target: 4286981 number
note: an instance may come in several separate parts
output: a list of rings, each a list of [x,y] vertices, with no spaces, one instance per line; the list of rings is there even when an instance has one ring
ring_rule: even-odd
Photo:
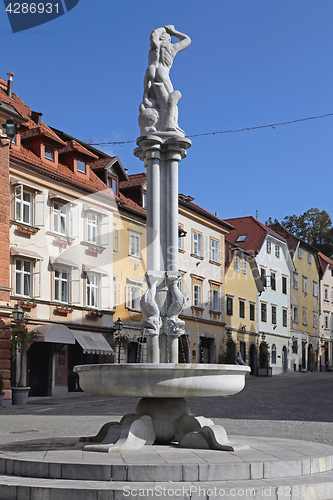
[[[44,14],[42,13],[50,14],[54,11],[57,15],[59,12],[59,4],[57,3],[54,4],[50,3],[44,3],[40,2],[38,3],[29,3],[31,4],[25,3],[9,3],[6,9],[7,12],[11,14]]]

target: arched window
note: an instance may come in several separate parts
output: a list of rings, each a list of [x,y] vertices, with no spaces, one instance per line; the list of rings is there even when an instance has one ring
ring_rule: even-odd
[[[272,344],[271,349],[271,362],[272,364],[276,364],[276,345],[274,344]]]

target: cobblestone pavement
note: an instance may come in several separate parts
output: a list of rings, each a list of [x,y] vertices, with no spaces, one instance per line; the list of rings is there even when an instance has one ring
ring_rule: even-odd
[[[229,434],[261,436],[299,439],[333,444],[333,373],[316,373],[297,373],[285,374],[268,378],[247,377],[244,390],[239,394],[227,397],[187,398],[193,414],[211,418],[224,426]],[[125,414],[133,412],[139,399],[135,398],[110,398],[80,394],[71,394],[65,398],[30,398],[26,406],[3,406],[0,410],[0,443],[53,436],[87,435],[96,433],[102,424]]]

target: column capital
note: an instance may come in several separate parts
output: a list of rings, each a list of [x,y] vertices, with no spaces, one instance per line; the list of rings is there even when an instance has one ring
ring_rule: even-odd
[[[145,159],[156,158],[160,158],[160,152],[163,141],[160,137],[152,135],[148,136],[140,136],[137,140],[138,147],[134,151],[134,155],[144,162]]]

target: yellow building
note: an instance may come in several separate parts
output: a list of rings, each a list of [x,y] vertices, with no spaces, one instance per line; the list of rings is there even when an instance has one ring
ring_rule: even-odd
[[[254,255],[246,251],[234,244],[226,240],[225,263],[225,316],[227,337],[231,336],[236,343],[236,348],[241,354],[243,361],[248,362],[248,355],[251,343],[257,344],[258,333],[257,322],[257,313],[256,309],[257,297],[264,289],[263,283],[260,277]]]

